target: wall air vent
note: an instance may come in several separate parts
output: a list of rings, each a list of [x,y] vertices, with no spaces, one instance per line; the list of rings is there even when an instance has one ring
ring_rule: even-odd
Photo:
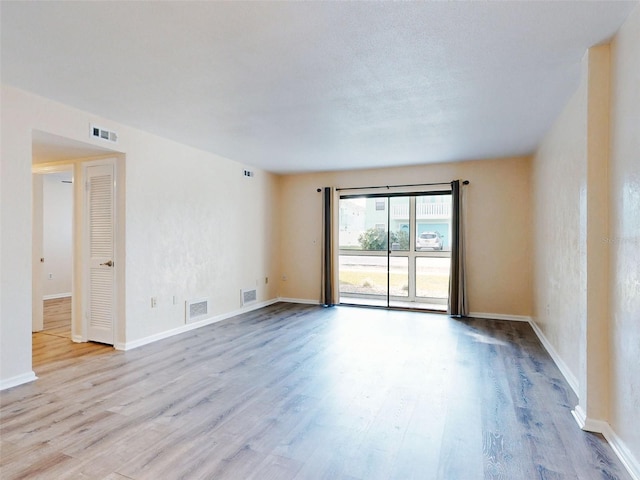
[[[241,290],[241,296],[242,304],[243,306],[256,301],[257,299],[257,291],[254,287],[254,289],[245,289]]]
[[[185,315],[185,319],[186,323],[194,322],[200,320],[202,320],[208,317],[210,311],[209,304],[209,300],[206,298],[199,299],[191,300],[186,301]]]
[[[96,126],[91,124],[90,129],[90,138],[96,138],[113,143],[117,143],[118,139],[118,135],[116,132],[107,130],[101,127]]]

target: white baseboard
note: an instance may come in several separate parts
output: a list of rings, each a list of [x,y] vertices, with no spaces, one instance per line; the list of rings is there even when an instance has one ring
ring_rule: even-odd
[[[66,293],[64,293],[45,295],[43,296],[43,300],[49,300],[63,298],[72,297],[72,293],[70,292]]]
[[[609,424],[604,424],[607,426],[602,433],[632,478],[634,480],[640,480],[640,460],[634,456],[626,445],[614,431]]]
[[[117,350],[129,350],[167,338],[218,322],[240,314],[245,313],[265,307],[273,304],[281,300],[277,298],[261,302],[258,302],[236,310],[183,325],[179,327],[152,335],[136,340],[129,342],[118,342],[113,346]]]
[[[129,342],[117,342],[113,345],[115,349],[124,351],[129,350],[186,332],[212,324],[240,314],[263,308],[278,302],[282,302],[303,304],[320,305],[320,300],[288,298],[279,297],[267,301],[255,303],[244,307],[240,309],[180,326],[174,329],[169,330],[136,340]]]
[[[586,414],[580,406],[581,405],[577,405],[571,412],[571,413],[579,427],[584,430],[584,428],[586,424]]]
[[[467,317],[472,317],[481,319],[485,319],[504,320],[513,321],[530,322],[531,318],[527,316],[490,313],[474,312],[470,312]]]
[[[20,385],[34,381],[38,378],[33,371],[27,373],[19,375],[6,379],[0,381],[0,391],[14,387]]]
[[[640,480],[640,461],[634,456],[626,445],[607,422],[590,418],[586,414],[579,404],[571,412],[579,427],[583,430],[602,434],[605,438],[618,458],[631,476],[633,480]],[[471,312],[468,316],[483,319],[491,319],[521,321],[525,321],[529,323],[546,350],[576,395],[578,397],[578,381],[541,330],[531,317],[498,314],[494,314]]]
[[[320,305],[322,304],[319,300],[307,299],[290,298],[284,297],[280,297],[277,301],[290,303],[305,304],[316,305]]]
[[[552,345],[538,326],[531,318],[529,323],[546,350],[552,358],[554,362],[575,394],[579,397],[578,388],[578,381],[574,374],[573,374]]]
[[[571,412],[579,427],[583,430],[589,432],[603,434],[607,430],[611,429],[607,422],[603,421],[597,420],[587,417],[586,413],[583,408],[578,404]]]
[[[576,395],[578,395],[578,383],[577,379],[570,370],[552,345],[538,326],[531,317],[527,316],[474,312],[470,312],[468,316],[483,319],[491,319],[528,322],[531,326],[546,350],[552,358],[554,362]]]
[[[578,404],[571,413],[581,429],[585,431],[602,434],[610,445],[612,449],[632,478],[634,480],[640,480],[640,462],[634,456],[626,445],[607,422],[588,418],[582,407]]]

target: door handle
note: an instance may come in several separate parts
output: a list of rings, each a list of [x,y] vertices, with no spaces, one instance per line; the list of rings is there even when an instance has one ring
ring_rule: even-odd
[[[100,266],[105,266],[112,267],[114,264],[112,260],[110,260],[104,263],[101,263]]]

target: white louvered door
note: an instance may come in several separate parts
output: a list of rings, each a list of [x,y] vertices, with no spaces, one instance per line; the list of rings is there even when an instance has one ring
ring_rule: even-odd
[[[115,223],[114,214],[114,165],[110,164],[93,165],[86,168],[87,192],[87,218],[88,270],[88,289],[86,310],[87,316],[87,340],[114,345],[114,293],[115,289],[114,238]]]

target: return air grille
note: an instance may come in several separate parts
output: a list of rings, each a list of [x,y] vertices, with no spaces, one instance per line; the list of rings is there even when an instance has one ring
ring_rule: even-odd
[[[209,316],[209,300],[205,298],[203,299],[199,299],[188,301],[186,303],[186,321],[187,323],[203,319]]]
[[[243,290],[241,291],[242,301],[242,305],[245,305],[249,303],[255,302],[257,299],[257,290],[255,289],[246,289],[248,290]]]

